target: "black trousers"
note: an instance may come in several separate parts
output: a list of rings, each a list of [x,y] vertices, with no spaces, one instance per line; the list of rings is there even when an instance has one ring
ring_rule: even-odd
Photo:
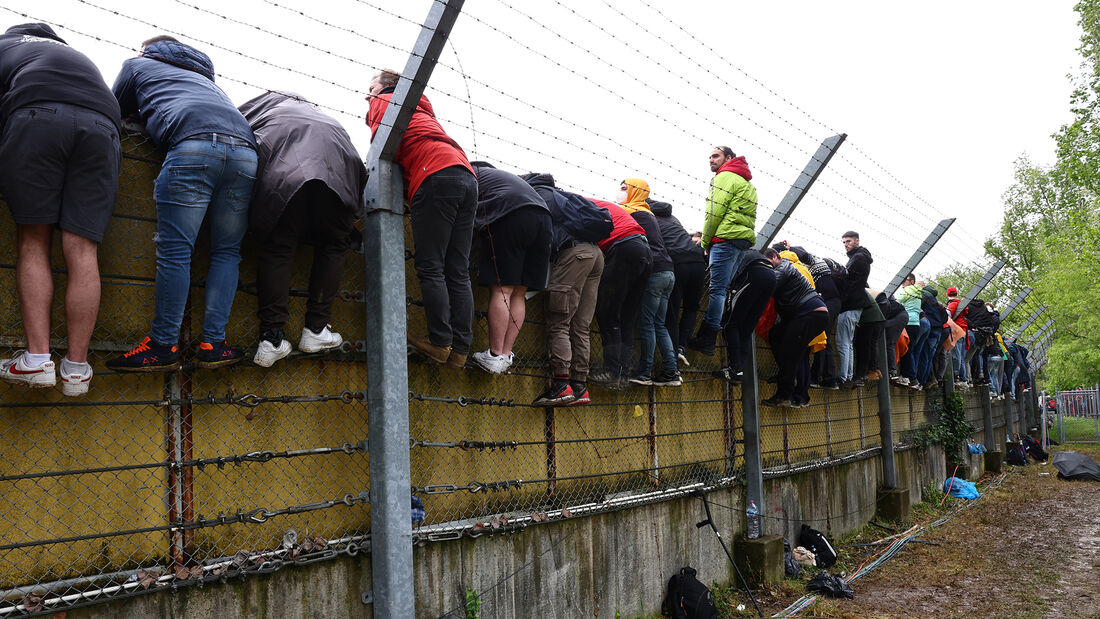
[[[748,282],[734,293],[732,307],[724,318],[723,334],[727,344],[730,368],[735,372],[743,371],[744,362],[750,351],[753,341],[752,334],[777,285],[775,273],[770,267],[762,265],[753,265],[745,272]]]
[[[596,315],[599,325],[603,351],[603,363],[606,370],[617,376],[625,376],[632,368],[633,340],[635,326],[652,267],[650,250],[647,243],[639,236],[619,243],[605,252],[605,265],[599,288]]]
[[[693,334],[704,287],[707,263],[703,262],[674,263],[675,282],[673,290],[669,298],[666,320],[666,327],[676,350],[682,347]]]
[[[271,233],[262,241],[257,268],[258,315],[261,333],[281,330],[288,319],[288,302],[292,262],[299,243],[306,242],[315,245],[309,280],[304,326],[315,332],[321,331],[330,321],[332,304],[340,284],[349,237],[353,224],[353,213],[340,200],[338,196],[320,180],[305,183],[291,198]]]
[[[778,368],[776,398],[809,401],[809,343],[828,327],[829,313],[824,311],[815,311],[797,318],[780,320],[770,333],[771,344]]]
[[[836,381],[836,366],[834,354],[835,349],[834,342],[836,338],[836,325],[840,312],[841,302],[839,298],[825,300],[826,306],[829,311],[829,322],[827,330],[827,337],[826,348],[814,354],[811,370],[811,379],[820,384]]]
[[[853,379],[864,378],[870,369],[872,361],[876,358],[876,346],[881,336],[883,322],[873,322],[857,325],[853,343],[853,351],[855,355]]]

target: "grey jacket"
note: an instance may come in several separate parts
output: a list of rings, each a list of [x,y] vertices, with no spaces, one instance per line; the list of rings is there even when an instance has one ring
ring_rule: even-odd
[[[314,105],[296,94],[270,91],[243,104],[239,108],[253,130],[258,146],[259,164],[255,190],[249,215],[250,229],[262,239],[271,232],[290,199],[308,181],[319,180],[325,183],[348,209],[358,216],[362,211],[362,191],[366,181],[365,167],[348,134],[336,120],[323,113]]]

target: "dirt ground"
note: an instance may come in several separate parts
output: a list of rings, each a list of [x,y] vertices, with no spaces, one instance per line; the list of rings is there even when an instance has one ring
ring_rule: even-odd
[[[1053,465],[1033,463],[1026,467],[1007,467],[1008,475],[1000,486],[984,493],[978,504],[939,527],[930,529],[917,538],[937,545],[909,543],[899,553],[876,570],[850,584],[856,594],[853,600],[820,599],[798,616],[811,617],[1100,617],[1100,483],[1059,481]],[[836,544],[842,558],[830,573],[852,572],[882,547],[856,547],[890,534],[872,526]],[[806,576],[757,595],[767,616],[780,611],[804,595]],[[755,615],[747,599],[731,590],[717,596],[721,617]],[[915,507],[912,524],[934,520],[963,501],[949,498],[941,508],[924,503]],[[1084,452],[1100,462],[1100,446],[1079,444],[1052,448]],[[990,481],[988,477],[979,484],[979,490]],[[746,607],[739,611],[737,605],[743,601]]]

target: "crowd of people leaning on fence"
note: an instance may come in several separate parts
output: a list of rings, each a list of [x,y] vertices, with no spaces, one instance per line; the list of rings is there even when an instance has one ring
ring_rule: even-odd
[[[999,337],[996,312],[975,301],[956,313],[957,291],[948,289],[946,308],[933,288],[909,278],[895,300],[867,288],[873,258],[854,231],[843,234],[844,263],[786,244],[754,251],[757,197],[746,159],[724,146],[712,149],[703,230],[690,235],[667,203],[654,199],[644,178],[623,178],[614,202],[563,191],[550,173],[514,174],[468,157],[441,127],[426,96],[420,97],[395,157],[403,172],[427,333],[407,335],[410,351],[455,369],[473,364],[494,375],[509,371],[526,311],[527,292],[544,290],[551,381],[536,405],[575,405],[589,402],[588,381],[618,390],[637,385],[680,386],[689,351],[713,357],[719,333],[728,347],[729,364],[716,373],[723,380],[740,383],[755,331],[771,344],[777,363],[776,392],[763,403],[790,408],[808,404],[810,387],[837,389],[881,378],[883,369],[899,384],[919,388],[936,384],[950,356],[960,380],[991,381],[998,393],[1026,375],[1028,351]],[[204,221],[211,235],[202,330],[192,361],[201,368],[216,368],[241,362],[245,352],[227,343],[225,329],[237,288],[241,243],[247,231],[258,241],[257,286],[259,332],[253,363],[267,368],[293,352],[286,335],[291,264],[299,242],[314,245],[299,351],[314,353],[338,347],[343,338],[328,325],[347,250],[361,241],[353,223],[360,214],[367,170],[341,124],[297,94],[270,91],[236,107],[214,82],[213,62],[202,52],[167,35],[146,40],[138,57],[125,61],[112,89],[89,59],[66,44],[47,24],[33,23],[10,27],[0,40],[0,187],[17,227],[17,283],[27,347],[0,363],[0,379],[32,387],[53,387],[59,374],[65,396],[87,394],[93,371],[86,359],[101,297],[97,253],[114,206],[120,163],[120,133],[124,119],[140,124],[165,156],[153,192],[157,210],[155,306],[148,336],[105,366],[119,372],[176,371],[182,363],[180,332],[191,283],[191,258]],[[68,275],[65,296],[67,352],[56,369],[49,348],[52,283],[49,258],[54,228],[59,228]],[[488,349],[472,352],[474,300],[469,271],[476,232],[478,284],[488,288]],[[384,69],[370,82],[366,122],[375,137],[401,75]],[[602,366],[590,373],[590,331],[595,317],[602,338]],[[879,367],[874,348],[882,332],[889,342],[888,368]],[[965,350],[981,350],[965,365]],[[636,327],[641,351],[634,361]]]

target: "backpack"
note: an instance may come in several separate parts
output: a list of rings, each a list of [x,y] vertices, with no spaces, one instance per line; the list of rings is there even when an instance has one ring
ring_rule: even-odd
[[[1027,460],[1024,451],[1020,445],[1014,444],[1008,451],[1006,455],[1006,462],[1011,465],[1018,466],[1023,466],[1027,465]]]
[[[969,327],[972,329],[984,329],[993,330],[993,319],[986,307],[984,301],[980,299],[972,299],[967,306],[967,315],[966,319]]]
[[[1022,438],[1025,448],[1027,454],[1038,461],[1046,461],[1050,455],[1044,450],[1043,450],[1039,441],[1029,435],[1024,435]]]
[[[805,547],[815,554],[817,567],[828,568],[835,564],[837,558],[837,554],[827,539],[821,532],[814,529],[803,523],[799,537],[799,545]]]
[[[614,228],[611,215],[607,210],[600,208],[592,202],[576,194],[555,189],[553,193],[555,204],[554,213],[557,217],[554,225],[561,225],[571,237],[579,241],[596,243],[610,237]]]
[[[696,570],[690,567],[683,567],[679,573],[671,576],[668,583],[667,592],[662,609],[663,613],[677,619],[717,619],[718,615],[710,590],[696,578]]]

